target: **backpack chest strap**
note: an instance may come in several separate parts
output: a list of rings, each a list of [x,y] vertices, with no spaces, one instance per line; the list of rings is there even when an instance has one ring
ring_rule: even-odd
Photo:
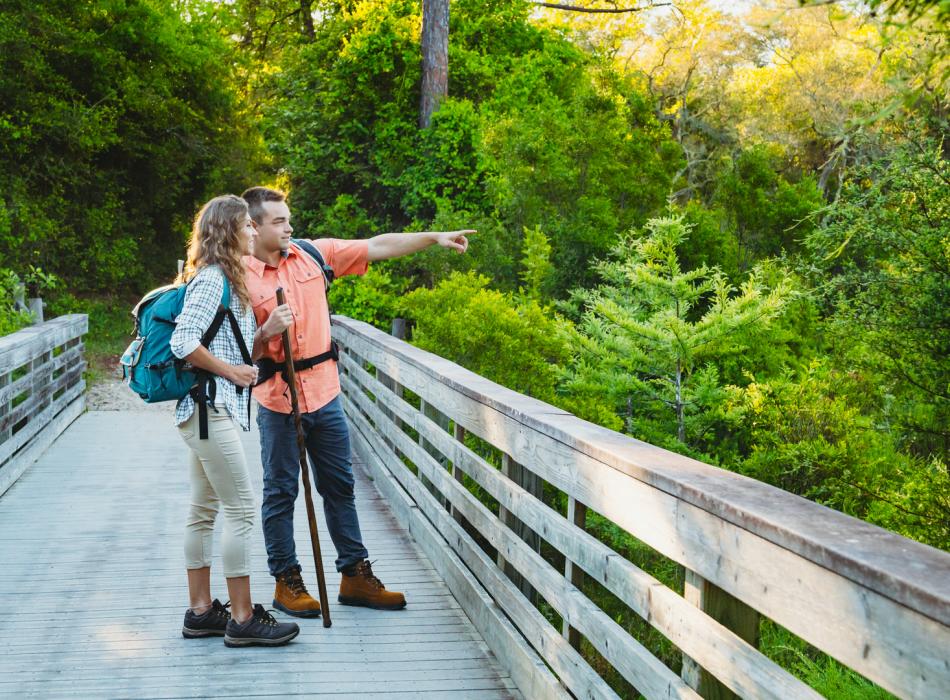
[[[257,361],[258,373],[258,380],[255,386],[258,386],[271,379],[274,375],[279,373],[288,385],[289,383],[284,363],[279,363],[269,357],[262,357]],[[331,340],[330,349],[323,353],[307,358],[298,359],[293,361],[294,372],[299,372],[313,367],[329,360],[339,361],[339,349],[336,341]]]

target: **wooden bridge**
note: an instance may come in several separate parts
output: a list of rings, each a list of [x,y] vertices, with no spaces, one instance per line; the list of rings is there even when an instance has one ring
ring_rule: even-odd
[[[69,315],[0,339],[0,662],[0,697],[135,697],[139,698],[375,695],[437,698],[820,697],[757,649],[759,625],[765,617],[901,698],[950,698],[950,556],[770,487],[586,423],[564,411],[513,392],[359,322],[336,317],[333,331],[344,350],[340,370],[358,465],[357,498],[368,547],[384,582],[407,593],[407,610],[383,613],[337,606],[332,629],[304,620],[298,640],[281,649],[230,650],[215,640],[183,640],[178,633],[187,596],[180,551],[188,491],[183,452],[170,412],[83,412],[82,345],[86,317]],[[681,585],[668,586],[608,546],[599,535],[607,528],[682,567]],[[272,586],[258,532],[251,585],[256,601],[270,601]],[[674,649],[675,662],[651,654],[632,619],[643,620]],[[245,445],[257,483],[257,434],[248,433]],[[307,540],[303,517],[297,519],[299,544]],[[223,583],[214,577],[214,594],[224,598]],[[333,553],[328,550],[324,568],[332,573]],[[338,578],[330,572],[331,603]],[[611,601],[607,612],[594,601]]]

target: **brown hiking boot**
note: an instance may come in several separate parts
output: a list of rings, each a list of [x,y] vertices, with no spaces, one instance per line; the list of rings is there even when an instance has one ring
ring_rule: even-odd
[[[273,603],[273,607],[290,615],[307,618],[319,617],[321,613],[320,603],[309,594],[302,579],[300,566],[294,566],[277,575],[277,579]]]
[[[369,561],[364,560],[343,571],[338,600],[341,604],[387,610],[398,610],[406,607],[406,601],[403,593],[386,590],[382,582],[374,575]]]

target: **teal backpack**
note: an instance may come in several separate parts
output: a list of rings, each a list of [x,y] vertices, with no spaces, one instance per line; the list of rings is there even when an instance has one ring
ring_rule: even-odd
[[[133,309],[136,337],[123,354],[120,360],[125,381],[147,404],[181,399],[191,393],[199,409],[201,439],[207,439],[206,405],[209,400],[213,403],[216,394],[214,377],[211,373],[195,368],[172,353],[170,341],[183,307],[187,284],[165,286],[149,292]],[[210,326],[202,337],[201,344],[207,348],[217,334],[224,320],[228,318],[246,364],[253,364],[236,319],[230,308],[230,285],[224,276],[224,290],[220,306]],[[243,387],[237,387],[238,394],[243,391]]]

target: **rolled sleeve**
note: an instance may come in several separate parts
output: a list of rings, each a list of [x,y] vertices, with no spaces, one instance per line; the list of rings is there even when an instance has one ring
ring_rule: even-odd
[[[205,333],[210,326],[220,305],[224,291],[223,276],[216,270],[205,268],[189,284],[186,292],[182,311],[176,322],[176,328],[171,337],[170,344],[173,354],[180,359],[188,356],[198,348]]]
[[[352,240],[325,238],[308,241],[318,248],[329,266],[333,268],[335,277],[341,277],[347,275],[364,275],[368,269],[368,240]]]

